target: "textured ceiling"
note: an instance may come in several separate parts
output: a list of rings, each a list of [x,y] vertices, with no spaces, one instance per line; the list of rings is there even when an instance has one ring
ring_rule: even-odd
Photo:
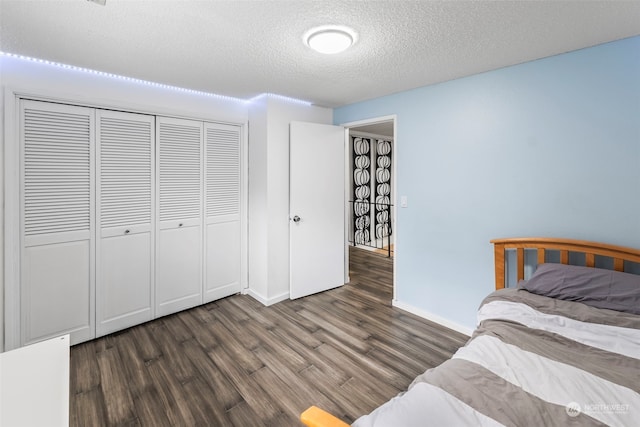
[[[323,106],[334,107],[640,34],[640,1],[304,1],[277,1],[109,0],[102,6],[83,0],[0,0],[0,50],[182,87],[242,98],[251,98],[262,93],[269,92],[309,101]],[[359,34],[359,41],[349,50],[333,57],[311,51],[302,41],[302,35],[311,27],[324,24],[349,25]]]

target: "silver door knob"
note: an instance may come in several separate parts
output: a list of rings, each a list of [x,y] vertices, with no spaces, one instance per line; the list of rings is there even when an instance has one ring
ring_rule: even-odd
[[[301,221],[301,218],[297,215],[296,214],[293,218],[293,220],[296,224],[297,223]]]

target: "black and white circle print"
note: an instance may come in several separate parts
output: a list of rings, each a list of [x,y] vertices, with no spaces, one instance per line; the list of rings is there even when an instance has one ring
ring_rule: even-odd
[[[368,216],[364,216],[357,218],[356,222],[358,223],[358,228],[363,229],[367,228],[370,224],[370,220]]]
[[[354,239],[356,244],[366,244],[370,242],[370,233],[368,229],[363,229],[361,230],[356,230],[354,234]]]
[[[359,218],[368,214],[370,210],[370,206],[368,201],[355,201],[354,204],[354,216],[357,223],[358,216]]]
[[[370,165],[370,160],[368,156],[366,155],[359,155],[355,157],[355,168],[358,169],[368,169]]]
[[[356,187],[361,186],[368,186],[370,181],[370,174],[368,170],[364,169],[356,169],[354,172],[354,182],[356,186]]]
[[[352,137],[353,185],[353,214],[354,236],[356,244],[368,244],[374,232],[376,238],[382,238],[391,234],[391,212],[390,208],[391,188],[392,142],[382,139],[373,139],[361,137]],[[372,202],[376,205],[371,213],[371,206]]]
[[[379,195],[389,195],[390,193],[390,184],[387,182],[379,184],[378,184],[376,188],[378,196]]]
[[[359,138],[354,138],[353,141],[354,153],[357,155],[364,155],[369,153],[370,147],[370,140],[365,138],[361,138],[357,137]]]
[[[355,188],[355,194],[356,200],[368,200],[369,197],[371,193],[370,188],[367,186],[359,186]]]
[[[390,154],[391,152],[391,141],[379,140],[377,142],[377,154],[380,156],[385,156]]]
[[[390,180],[390,171],[389,169],[381,168],[377,168],[376,173],[376,181],[379,183],[388,183]]]
[[[376,213],[376,221],[379,223],[385,223],[389,221],[389,211],[387,210],[385,211],[380,211]]]
[[[390,168],[391,164],[391,160],[389,156],[387,155],[377,156],[377,163],[378,167],[383,168]]]
[[[376,206],[376,210],[379,211],[385,211],[389,209],[390,201],[390,200],[389,196],[385,196],[379,195],[380,196],[376,196],[376,201],[375,199]]]
[[[385,237],[390,235],[390,225],[387,221],[387,223],[380,223],[376,224],[376,230],[375,228],[376,237],[379,238]]]
[[[378,140],[376,146],[377,157],[376,161],[377,167],[375,174],[376,186],[375,204],[376,217],[375,232],[376,238],[382,238],[390,235],[391,231],[390,211],[391,171],[391,154],[392,146],[390,141]]]
[[[366,138],[356,137],[352,139],[353,145],[353,160],[354,203],[353,207],[354,211],[354,239],[356,244],[367,244],[370,240],[370,231],[369,233],[370,221],[369,214],[370,210],[369,199],[371,195],[370,183],[371,179],[370,165],[371,167],[370,154],[371,141]]]
[[[367,244],[370,240],[370,234],[369,230],[370,224],[370,217],[368,216],[369,210],[369,202],[354,202],[354,227],[355,225],[354,239],[356,244]]]

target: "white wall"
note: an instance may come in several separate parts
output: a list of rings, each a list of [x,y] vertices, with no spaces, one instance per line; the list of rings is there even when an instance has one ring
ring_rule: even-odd
[[[272,304],[289,297],[289,125],[291,121],[303,121],[331,125],[333,113],[331,109],[292,102],[275,97],[265,96],[252,103],[249,109],[250,123],[249,146],[249,186],[258,185],[265,191],[250,191],[249,200],[249,293],[264,304]],[[266,123],[266,139],[264,131]],[[266,210],[261,208],[266,205]]]
[[[162,115],[188,117],[212,121],[244,124],[248,119],[248,103],[238,100],[187,93],[118,79],[0,55],[0,118],[4,130],[0,135],[0,140],[3,148],[0,161],[0,190],[3,203],[0,213],[0,223],[5,224],[5,208],[12,209],[5,202],[4,181],[4,149],[8,138],[15,138],[16,123],[7,123],[6,115],[14,112],[13,97],[14,92],[101,107],[117,107],[133,111],[146,112]],[[0,227],[0,308],[0,351],[4,350],[4,294],[5,290],[4,275],[4,227]]]
[[[248,160],[249,164],[248,173],[249,188],[248,203],[248,233],[249,237],[248,260],[249,289],[252,296],[266,299],[268,288],[268,203],[268,171],[267,150],[268,146],[267,135],[267,98],[263,97],[252,102],[249,112],[249,147]]]

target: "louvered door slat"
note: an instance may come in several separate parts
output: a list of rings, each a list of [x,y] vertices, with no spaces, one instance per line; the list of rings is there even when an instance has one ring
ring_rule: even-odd
[[[241,263],[241,219],[240,215],[241,203],[241,128],[236,126],[213,124],[205,124],[206,173],[205,177],[206,243],[205,255],[206,265],[206,273],[204,301],[212,301],[239,292],[241,287],[240,275]]]
[[[158,125],[159,160],[159,221],[194,219],[200,218],[201,200],[201,143],[202,127],[200,123],[195,122],[162,120]]]
[[[51,111],[47,108],[38,108],[37,104],[30,104],[23,110],[23,151],[24,230],[25,236],[33,236],[56,232],[89,231],[90,227],[91,199],[91,167],[90,163],[92,123],[90,114]]]
[[[156,295],[156,314],[161,315],[173,313],[202,303],[202,224],[202,122],[197,121],[158,117],[157,122],[158,213]]]
[[[95,114],[94,109],[21,99],[20,104],[21,192],[21,228],[19,324],[21,345],[69,333],[73,344],[95,337],[93,243],[95,222],[94,215],[94,176]]]
[[[240,213],[240,128],[236,126],[210,125],[205,128],[206,154],[206,207],[207,217],[213,217],[225,215],[236,215]]]
[[[152,205],[153,160],[152,149],[154,130],[153,118],[147,116],[130,114],[126,115],[122,114],[101,112],[99,119],[100,161],[100,220],[102,228],[115,227],[129,227],[134,225],[151,224]]]
[[[152,232],[154,224],[154,196],[155,180],[154,171],[155,117],[147,115],[121,112],[98,111],[99,218],[101,231],[97,247],[97,281],[96,332],[100,336],[153,319],[153,261],[154,236]]]

